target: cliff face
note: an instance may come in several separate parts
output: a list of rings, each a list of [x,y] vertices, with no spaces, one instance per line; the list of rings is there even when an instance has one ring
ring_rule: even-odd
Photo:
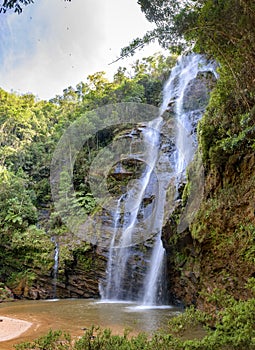
[[[178,233],[177,228],[185,200],[178,205],[163,229],[164,237],[164,243],[168,253],[168,264],[169,290],[174,300],[182,301],[185,305],[196,304],[199,308],[210,312],[220,307],[224,295],[230,295],[237,299],[247,299],[253,296],[252,289],[247,288],[255,276],[255,157],[251,145],[254,141],[253,134],[249,133],[246,139],[241,141],[239,147],[225,148],[216,154],[215,148],[211,154],[215,158],[207,159],[207,165],[205,169],[205,180],[202,201],[193,221],[184,232]],[[228,141],[234,143],[233,139],[238,138],[240,134],[228,136]],[[226,140],[220,140],[221,144],[226,144]],[[186,187],[193,184],[189,182]]]
[[[63,236],[57,237],[58,247],[57,266],[56,263],[56,251],[52,245],[52,241],[48,241],[51,246],[51,253],[49,254],[47,263],[43,268],[41,265],[33,266],[29,264],[25,266],[29,273],[16,277],[13,281],[7,282],[8,288],[5,293],[10,298],[39,300],[40,299],[63,298],[95,298],[99,297],[99,282],[103,277],[105,273],[106,263],[106,259],[96,247],[80,239],[75,239],[71,233],[67,233]],[[11,291],[8,295],[7,291]]]
[[[42,273],[40,270],[34,270],[36,276],[32,282],[25,279],[20,280],[19,283],[12,287],[12,293],[15,298],[24,299],[22,298],[36,300],[54,298],[95,298],[99,297],[99,280],[103,277],[105,269],[105,263],[104,258],[92,250],[82,253],[73,252],[72,257],[72,261],[66,262],[58,272],[57,277],[55,280],[51,269],[50,271]]]

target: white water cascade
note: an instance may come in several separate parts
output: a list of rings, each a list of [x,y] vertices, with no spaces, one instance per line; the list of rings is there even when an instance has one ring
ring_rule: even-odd
[[[116,290],[117,287],[118,289],[118,281],[116,281],[115,268],[115,258],[116,260],[115,253],[115,242],[116,236],[118,232],[118,227],[120,219],[121,210],[121,206],[123,198],[123,196],[121,196],[118,201],[116,211],[114,217],[114,231],[110,246],[109,253],[107,268],[106,272],[108,277],[105,292],[105,298],[110,300],[111,296],[111,291],[112,289]],[[114,274],[114,279],[113,277]]]
[[[53,299],[56,298],[57,290],[57,279],[58,275],[59,261],[59,244],[55,238],[55,237],[50,238],[55,245],[54,250],[54,257],[53,274]]]
[[[199,107],[195,109],[185,108],[185,93],[190,83],[196,79],[198,73],[211,72],[216,78],[217,76],[215,69],[215,63],[206,61],[202,56],[194,54],[186,56],[181,56],[178,61],[176,66],[172,70],[171,74],[164,88],[163,95],[163,102],[161,106],[161,113],[164,113],[170,106],[175,117],[177,126],[176,129],[176,153],[175,170],[178,180],[183,173],[193,157],[196,149],[196,134],[195,130],[198,121],[202,116],[205,106]]]
[[[170,182],[178,188],[178,184],[183,180],[185,169],[192,159],[196,149],[196,125],[204,110],[205,105],[190,109],[185,102],[187,91],[199,72],[211,72],[215,75],[214,66],[205,61],[201,56],[195,55],[181,57],[178,61],[176,67],[172,69],[171,75],[165,86],[163,94],[163,101],[160,111],[159,117],[141,127],[141,138],[144,145],[144,153],[137,155],[131,155],[146,164],[139,178],[135,180],[129,190],[120,197],[116,205],[116,211],[113,219],[114,223],[114,229],[109,251],[105,283],[101,284],[100,291],[103,300],[133,300],[146,306],[162,304],[166,302],[165,292],[166,288],[166,254],[162,243],[161,232],[164,220],[166,193]],[[162,151],[161,129],[164,122],[163,115],[165,111],[170,109],[176,121],[175,135],[172,141],[175,146],[168,152]],[[149,241],[144,242],[145,252],[141,259],[142,252],[138,252],[139,246],[134,244],[137,230],[150,229]],[[146,199],[151,195],[153,199],[153,209],[151,205],[149,214],[144,204]],[[149,225],[139,225],[139,217],[146,218],[146,211],[150,218]],[[142,258],[142,262],[138,263]]]
[[[103,299],[117,300],[129,298],[133,299],[132,292],[127,290],[126,275],[127,263],[132,254],[132,246],[135,239],[138,217],[143,211],[142,203],[146,195],[146,192],[151,185],[151,176],[158,158],[159,144],[159,136],[160,126],[163,118],[159,117],[148,123],[147,127],[142,130],[143,154],[132,154],[132,157],[136,157],[146,165],[139,179],[136,179],[131,188],[124,196],[121,196],[117,203],[116,212],[114,216],[114,231],[110,246],[107,268],[107,279],[105,288],[101,288],[101,292]],[[123,208],[123,221],[120,234],[118,231],[122,208]]]

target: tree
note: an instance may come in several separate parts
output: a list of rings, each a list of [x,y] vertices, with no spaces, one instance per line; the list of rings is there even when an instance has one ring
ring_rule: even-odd
[[[254,75],[255,69],[255,44],[254,40],[255,32],[255,4],[253,0],[187,0],[181,1],[171,0],[139,0],[138,2],[147,19],[156,24],[156,28],[146,33],[144,37],[134,39],[129,46],[123,48],[121,52],[121,57],[129,55],[133,55],[136,50],[141,48],[150,42],[157,40],[163,47],[168,48],[173,52],[179,53],[191,48],[195,51],[212,57],[220,63],[222,74],[225,80],[224,86],[225,91],[230,95],[230,91],[235,100],[235,105],[240,107],[240,111],[248,110],[254,105],[255,101]]]
[[[35,207],[32,201],[32,197],[35,195],[28,189],[28,181],[25,177],[24,173],[21,171],[16,175],[5,168],[0,166],[0,235],[5,234],[11,235],[15,230],[24,230],[31,224],[35,224],[37,220],[37,212]]]
[[[15,10],[13,11],[19,14],[23,11],[24,6],[34,3],[34,0],[2,0],[0,4],[0,13],[4,13],[9,10]],[[64,0],[69,2],[72,0]]]
[[[0,13],[4,13],[8,10],[15,10],[13,11],[19,14],[22,12],[24,6],[28,5],[29,4],[34,3],[34,0],[4,0],[0,6]]]
[[[197,1],[186,0],[182,1],[171,0],[173,1],[163,0],[155,0],[151,1],[147,0],[139,0],[138,2],[148,21],[156,23],[156,28],[148,32],[141,38],[134,39],[129,46],[125,47],[121,50],[121,57],[132,55],[139,49],[143,48],[147,44],[154,41],[158,41],[164,48],[171,48],[171,51],[179,53],[182,50],[187,47],[187,43],[184,39],[183,34],[183,30],[181,30],[181,26],[186,25],[184,26],[186,27],[190,20],[190,15],[197,9]],[[179,22],[180,16],[182,17],[181,25]]]

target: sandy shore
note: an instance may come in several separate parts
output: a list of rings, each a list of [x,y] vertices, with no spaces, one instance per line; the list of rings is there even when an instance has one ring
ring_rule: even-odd
[[[30,322],[12,318],[1,316],[0,317],[0,342],[6,341],[18,337],[32,326],[32,323]]]

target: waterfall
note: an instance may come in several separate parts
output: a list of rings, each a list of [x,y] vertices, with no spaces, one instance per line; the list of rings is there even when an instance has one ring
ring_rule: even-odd
[[[57,290],[56,292],[57,286],[57,278],[58,274],[59,260],[59,244],[55,238],[55,237],[50,238],[55,245],[54,250],[54,257],[53,274],[53,298],[56,298],[57,296]]]
[[[116,281],[116,277],[115,275],[113,280],[113,276],[115,273],[115,262],[116,257],[115,246],[115,242],[116,236],[118,232],[118,227],[120,219],[121,209],[121,203],[123,199],[124,196],[122,196],[118,199],[117,204],[117,206],[116,211],[114,215],[114,231],[109,250],[109,254],[106,273],[108,277],[104,296],[105,299],[110,299],[112,295],[112,290],[116,290],[117,287],[118,289],[118,284],[120,284]]]
[[[211,72],[217,79],[217,74],[215,70],[215,63],[209,62],[200,55],[192,54],[187,56],[181,56],[178,60],[177,64],[173,69],[169,78],[164,88],[163,95],[163,102],[161,106],[161,113],[164,113],[169,107],[172,107],[172,112],[175,116],[177,126],[176,129],[176,151],[175,170],[177,177],[181,176],[192,159],[196,148],[196,134],[194,130],[198,121],[202,116],[205,106],[196,106],[195,110],[191,108],[185,108],[185,93],[188,86],[197,76],[200,72]],[[194,112],[197,114],[194,119]]]
[[[140,178],[136,179],[135,183],[125,195],[123,224],[118,238],[118,223],[120,219],[120,206],[122,202],[123,196],[118,200],[117,205],[116,212],[114,216],[114,231],[110,246],[107,268],[107,276],[106,287],[100,288],[103,299],[119,299],[135,298],[128,291],[125,284],[127,264],[128,261],[133,252],[131,247],[134,243],[136,235],[136,230],[138,215],[143,212],[142,204],[151,180],[151,175],[154,169],[157,159],[159,148],[159,132],[162,121],[162,117],[159,117],[149,123],[142,131],[142,138],[144,153],[143,155],[139,154],[139,155],[132,154],[132,157],[138,157],[146,164],[143,172]]]
[[[164,88],[163,95],[163,102],[160,109],[159,117],[141,127],[141,136],[144,147],[143,155],[130,154],[130,157],[136,157],[146,164],[145,168],[139,178],[132,182],[132,186],[117,200],[116,211],[113,216],[113,236],[110,244],[105,283],[101,283],[100,290],[103,299],[112,300],[131,300],[139,302],[145,305],[156,305],[165,303],[166,278],[165,274],[166,268],[166,254],[162,243],[161,234],[163,224],[166,199],[166,194],[170,181],[177,187],[183,180],[186,168],[193,158],[197,146],[196,133],[196,126],[204,111],[206,104],[200,102],[199,98],[194,97],[196,103],[192,104],[187,97],[187,90],[191,96],[195,90],[192,85],[199,73],[211,72],[215,75],[215,66],[209,63],[201,56],[193,54],[192,55],[180,57],[169,78]],[[162,151],[162,140],[160,135],[164,122],[163,115],[168,110],[176,120],[176,128],[173,140],[174,146],[169,153]],[[150,230],[144,243],[145,253],[137,252],[140,246],[136,242],[137,233],[143,230]],[[147,197],[154,198],[153,205],[145,207],[144,203]],[[146,215],[150,217],[146,225],[139,222],[140,216],[145,220]],[[141,257],[143,255],[142,264],[137,262]]]
[[[158,291],[161,285],[162,287],[164,283],[162,279],[163,275],[165,259],[165,250],[162,243],[161,236],[161,230],[156,239],[150,262],[150,268],[148,273],[145,279],[144,288],[143,305],[154,305],[159,303],[164,303],[164,296],[163,294],[164,290],[161,290],[160,300],[157,300]]]

